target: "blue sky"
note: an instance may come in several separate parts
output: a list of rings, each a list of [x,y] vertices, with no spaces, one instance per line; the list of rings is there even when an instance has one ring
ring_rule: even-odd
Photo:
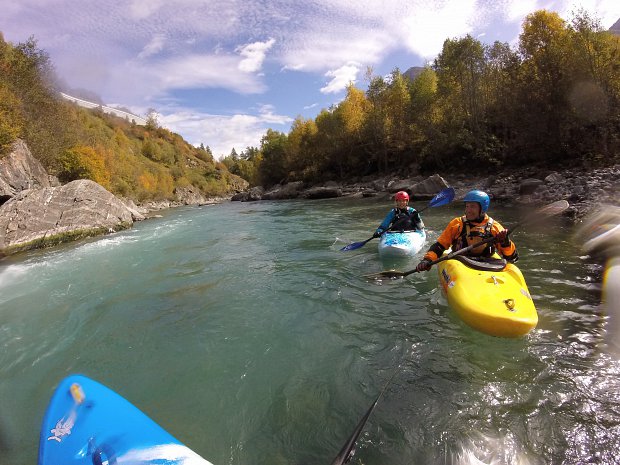
[[[402,71],[431,62],[440,51],[444,40],[469,34],[486,43],[500,41],[516,44],[524,16],[538,9],[554,10],[567,20],[579,8],[583,8],[601,21],[606,30],[620,17],[620,7],[618,1],[447,0],[229,0],[0,0],[0,29],[6,41],[16,44],[34,36],[40,47],[48,52],[59,76],[71,87],[87,89],[97,94],[109,105],[120,105],[144,116],[150,107],[158,112],[160,125],[182,135],[189,143],[210,145],[215,156],[228,155],[233,147],[240,153],[248,146],[257,146],[268,128],[288,133],[294,117],[314,118],[320,110],[337,103],[343,98],[345,86],[350,82],[366,90],[366,69],[371,66],[375,75],[386,75],[397,66]]]

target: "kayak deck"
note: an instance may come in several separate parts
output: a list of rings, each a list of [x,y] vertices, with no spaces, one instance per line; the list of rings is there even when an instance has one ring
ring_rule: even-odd
[[[157,464],[176,465],[211,465],[210,463],[181,443],[128,401],[108,388],[84,376],[73,374],[62,381],[52,396],[42,424],[40,435],[38,465],[72,465],[112,464],[153,465]]]
[[[389,231],[382,235],[378,244],[378,250],[381,257],[405,257],[414,255],[421,250],[426,240],[426,232],[423,230],[417,230],[413,231],[405,231],[403,232]]]
[[[538,316],[533,301],[522,274],[518,267],[512,263],[490,264],[487,268],[484,263],[478,265],[477,269],[472,268],[471,259],[456,257],[438,264],[438,272],[440,285],[449,305],[466,324],[479,331],[493,336],[506,337],[519,337],[525,335],[538,325]]]

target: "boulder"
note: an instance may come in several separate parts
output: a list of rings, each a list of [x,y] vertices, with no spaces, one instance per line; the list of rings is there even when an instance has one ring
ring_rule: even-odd
[[[554,171],[547,176],[545,177],[544,181],[547,183],[557,183],[561,182],[564,178],[560,173]]]
[[[257,186],[252,188],[247,191],[237,193],[231,197],[231,201],[242,201],[242,202],[262,200],[264,193],[264,188],[261,186]]]
[[[537,179],[533,178],[529,178],[522,181],[519,186],[519,195],[530,195],[534,193],[540,186],[544,185],[544,181]]]
[[[248,195],[248,193],[246,192],[240,192],[233,195],[232,194],[231,201],[247,201]]]
[[[302,197],[309,199],[320,199],[340,197],[342,196],[342,189],[338,188],[318,186],[310,189],[303,193]]]
[[[133,224],[132,213],[123,202],[98,184],[89,180],[78,180],[59,187],[48,187],[21,191],[0,207],[0,254],[7,254],[90,236],[117,231],[129,227]]]
[[[304,183],[301,181],[297,181],[295,182],[288,183],[283,186],[279,185],[267,192],[262,195],[262,200],[274,200],[291,199],[299,197],[302,188]]]
[[[442,177],[437,174],[435,174],[416,184],[412,185],[409,189],[410,194],[412,194],[417,200],[430,199],[440,191],[450,186]]]
[[[175,188],[174,193],[177,199],[177,201],[184,205],[203,205],[209,203],[209,199],[197,188],[191,185],[186,187],[179,187]]]
[[[9,154],[0,159],[0,205],[19,192],[29,189],[58,186],[59,184],[56,178],[49,175],[39,161],[34,158],[27,146],[22,140],[17,140],[13,145]]]

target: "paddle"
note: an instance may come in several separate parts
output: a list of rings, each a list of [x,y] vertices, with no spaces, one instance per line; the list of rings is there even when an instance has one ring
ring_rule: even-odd
[[[530,223],[538,220],[556,215],[564,211],[569,207],[569,203],[565,200],[559,200],[538,209],[532,213],[525,219],[515,224],[508,232],[509,235],[516,229],[524,224]],[[430,263],[431,266],[443,261],[451,259],[455,256],[464,254],[475,248],[479,247],[484,244],[490,243],[495,241],[495,237],[490,237],[480,242],[455,251],[441,257]],[[405,272],[401,272],[396,270],[389,270],[364,276],[369,279],[394,278],[407,276],[418,271],[416,268]]]
[[[366,422],[380,399],[395,376],[400,370],[400,364],[395,371],[385,384],[384,386],[372,404],[359,422],[351,435],[345,443],[340,451],[333,461],[331,465],[343,465],[349,462],[355,452],[354,447],[364,427]]]
[[[418,211],[418,213],[422,212],[429,208],[440,206],[450,203],[453,199],[455,195],[455,192],[452,186],[441,191],[433,197],[427,206]],[[371,240],[375,238],[374,236],[364,241],[352,243],[340,249],[342,251],[349,251],[358,249],[362,247]]]

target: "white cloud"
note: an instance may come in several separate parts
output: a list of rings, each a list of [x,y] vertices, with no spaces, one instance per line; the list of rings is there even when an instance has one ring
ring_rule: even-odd
[[[320,92],[324,94],[340,92],[346,88],[349,83],[355,83],[360,69],[359,63],[350,63],[335,70],[328,71],[325,76],[332,78],[331,80],[327,85],[320,89]]]
[[[129,61],[118,66],[111,67],[107,82],[109,87],[114,88],[115,100],[120,101],[124,98],[136,102],[165,96],[174,90],[185,89],[224,89],[241,94],[253,94],[262,92],[267,88],[260,77],[252,74],[239,72],[238,68],[240,58],[232,55],[184,55],[147,63],[143,61]]]
[[[272,38],[265,42],[256,42],[239,47],[236,50],[244,59],[239,62],[238,69],[244,72],[255,72],[261,69],[264,60],[267,52],[274,45],[275,40]]]
[[[237,114],[230,116],[207,114],[185,109],[180,109],[166,115],[162,115],[158,122],[173,132],[181,133],[187,141],[196,146],[203,144],[210,147],[214,157],[219,158],[229,155],[233,148],[239,153],[243,151],[248,147],[259,147],[263,136],[272,125],[288,125],[294,120],[287,116],[275,114],[271,106],[267,105],[260,108],[257,115],[243,114]],[[281,131],[286,131],[289,127],[283,127]]]
[[[138,55],[138,59],[144,59],[160,52],[164,48],[165,38],[164,34],[156,34],[151,40],[143,49]]]
[[[379,63],[387,49],[393,47],[396,39],[385,31],[370,31],[362,27],[355,26],[351,27],[341,26],[338,31],[324,30],[313,30],[309,32],[293,34],[288,40],[280,58],[284,65],[283,69],[301,70],[311,72],[325,72],[345,65],[349,62],[361,63],[365,65],[373,65]]]
[[[160,9],[161,6],[165,4],[164,0],[132,0],[129,5],[130,12],[133,18],[139,20],[143,20],[147,18]]]
[[[526,15],[537,10],[539,8],[537,5],[537,0],[522,0],[520,1],[512,1],[507,3],[505,11],[507,19],[514,22],[515,21],[522,22]]]
[[[400,33],[408,48],[425,59],[432,59],[440,52],[446,39],[463,36],[473,31],[478,10],[475,0],[459,0],[436,3],[434,7],[421,8],[410,12],[409,16],[403,19],[399,26]]]
[[[590,13],[601,21],[601,26],[605,29],[609,29],[620,17],[620,8],[617,2],[613,2],[606,0],[576,0],[564,1],[558,1],[553,10],[558,12],[563,19],[570,19],[573,13],[577,13],[580,9],[584,9]]]

